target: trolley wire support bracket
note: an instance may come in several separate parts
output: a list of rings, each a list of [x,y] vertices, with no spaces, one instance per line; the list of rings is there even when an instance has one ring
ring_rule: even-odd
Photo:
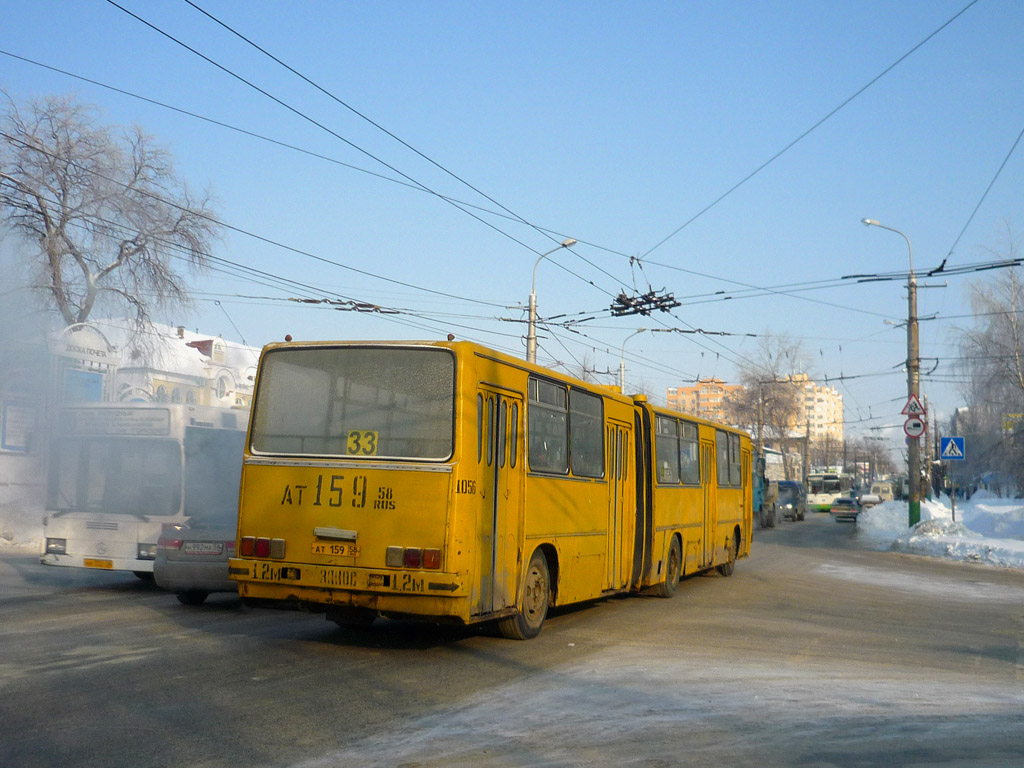
[[[642,294],[627,295],[623,292],[616,296],[610,309],[612,316],[644,315],[648,316],[655,310],[665,312],[682,305],[675,298],[673,294],[665,292],[664,288],[660,293],[652,290]]]

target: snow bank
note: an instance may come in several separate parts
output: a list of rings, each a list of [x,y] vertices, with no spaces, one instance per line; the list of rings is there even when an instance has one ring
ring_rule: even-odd
[[[906,502],[890,501],[860,512],[857,522],[858,530],[875,539],[891,538],[890,548],[895,551],[1014,568],[1024,568],[1024,501],[1016,499],[1002,499],[986,492],[978,492],[970,500],[956,504],[955,517],[948,498],[921,502],[921,522],[912,529],[908,528],[908,511]]]

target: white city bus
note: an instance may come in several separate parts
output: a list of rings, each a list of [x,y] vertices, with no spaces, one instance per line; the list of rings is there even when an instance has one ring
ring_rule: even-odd
[[[836,498],[851,495],[852,481],[851,475],[829,472],[810,473],[807,477],[807,509],[822,512],[828,512]]]
[[[243,445],[248,419],[248,410],[180,404],[117,404],[71,405],[60,410],[53,435],[49,469],[43,564],[134,572],[139,578],[151,578],[159,534],[165,527],[182,522],[197,512],[237,507]]]

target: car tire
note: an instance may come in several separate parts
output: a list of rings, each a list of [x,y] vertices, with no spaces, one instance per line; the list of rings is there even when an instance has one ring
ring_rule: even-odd
[[[207,592],[199,590],[186,590],[176,594],[177,598],[182,604],[192,606],[198,606],[204,603],[208,596]]]

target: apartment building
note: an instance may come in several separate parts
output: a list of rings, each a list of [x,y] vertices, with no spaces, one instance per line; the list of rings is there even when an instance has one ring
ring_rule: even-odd
[[[721,422],[726,420],[724,405],[728,395],[742,389],[742,385],[727,384],[719,378],[700,379],[694,386],[667,388],[666,401],[669,408],[708,419]]]

